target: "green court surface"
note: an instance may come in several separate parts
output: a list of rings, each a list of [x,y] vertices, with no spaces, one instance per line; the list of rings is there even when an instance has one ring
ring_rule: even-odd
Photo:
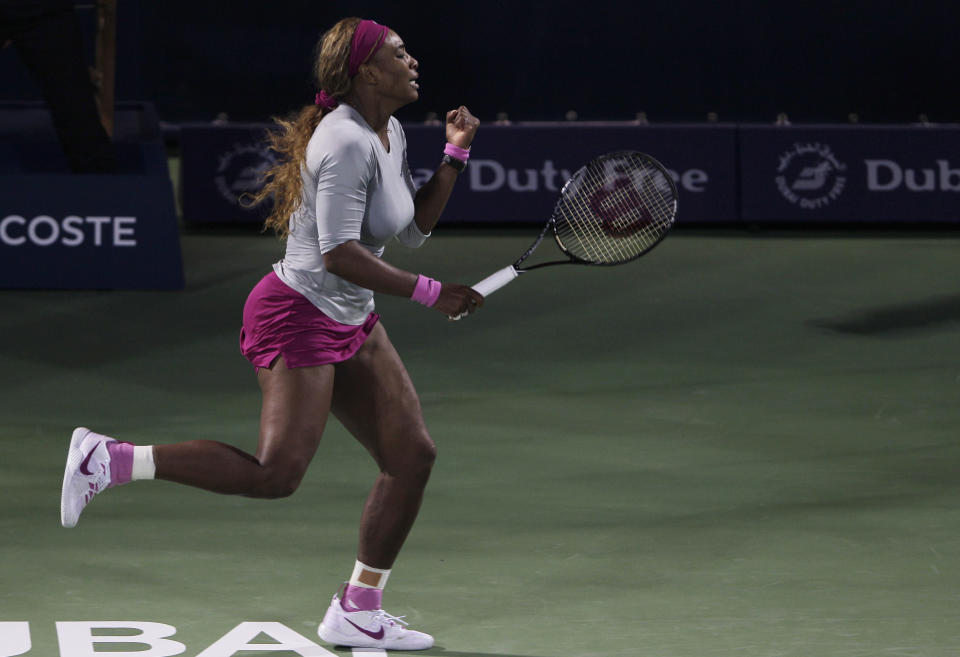
[[[616,268],[558,268],[529,273],[490,297],[482,312],[456,323],[407,300],[381,297],[377,307],[418,388],[439,456],[423,510],[391,577],[385,607],[438,638],[429,656],[468,657],[956,657],[960,652],[960,245],[957,235],[679,233],[640,261]],[[71,531],[59,527],[59,492],[69,432],[79,424],[141,444],[207,437],[254,449],[260,398],[253,371],[236,348],[241,308],[247,293],[282,251],[272,236],[192,234],[183,237],[188,287],[182,292],[2,292],[1,343],[0,623],[29,622],[33,656],[58,656],[56,621],[164,622],[195,657],[243,622],[276,622],[318,643],[316,623],[354,562],[357,520],[375,469],[365,453],[334,420],[303,485],[292,498],[268,501],[220,496],[163,482],[139,482],[98,496]],[[485,235],[442,231],[418,252],[392,245],[386,257],[401,267],[468,284],[509,263],[528,245],[530,231]],[[290,656],[298,653],[265,647],[281,639],[266,633],[236,654]],[[147,644],[96,642],[96,653],[148,654]]]

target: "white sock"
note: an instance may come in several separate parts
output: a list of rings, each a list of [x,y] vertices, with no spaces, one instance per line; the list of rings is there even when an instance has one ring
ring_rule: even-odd
[[[349,582],[351,586],[366,588],[384,589],[391,571],[391,569],[379,569],[368,566],[357,560],[355,566],[353,573]]]
[[[156,470],[153,454],[153,446],[134,446],[133,461],[131,476],[131,480],[155,479]]]

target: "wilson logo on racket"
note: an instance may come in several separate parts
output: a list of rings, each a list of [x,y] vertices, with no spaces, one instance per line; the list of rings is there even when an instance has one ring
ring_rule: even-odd
[[[635,192],[632,180],[621,170],[617,172],[621,174],[611,185],[603,187],[592,194],[590,198],[590,207],[601,220],[602,230],[608,235],[616,237],[630,236],[650,225],[655,219],[643,203],[643,199]]]
[[[650,251],[663,239],[675,222],[677,207],[677,190],[673,179],[664,167],[653,158],[642,153],[627,151],[600,156],[579,169],[563,186],[552,216],[536,240],[518,260],[479,282],[472,288],[486,297],[510,282],[520,274],[535,269],[558,264],[615,265],[631,261]],[[551,228],[558,247],[567,258],[523,267],[522,263],[531,255]]]

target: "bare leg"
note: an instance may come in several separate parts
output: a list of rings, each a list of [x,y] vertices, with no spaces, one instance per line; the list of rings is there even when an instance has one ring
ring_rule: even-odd
[[[329,412],[335,371],[332,365],[287,369],[281,356],[270,368],[260,368],[258,379],[263,395],[259,443],[256,455],[251,455],[227,444],[201,440],[154,446],[156,477],[221,493],[270,498],[282,497],[292,494],[299,484],[319,444]]]
[[[336,365],[337,384],[333,396],[333,413],[374,457],[381,471],[369,495],[361,518],[358,559],[369,566],[385,569],[391,568],[417,516],[436,453],[436,448],[426,429],[417,395],[412,382],[382,325],[378,324],[354,359]]]

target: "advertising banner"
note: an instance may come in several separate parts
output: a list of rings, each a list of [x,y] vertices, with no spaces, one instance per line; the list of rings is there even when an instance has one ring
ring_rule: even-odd
[[[904,222],[943,223],[960,221],[960,126],[828,126],[788,127],[744,125],[740,127],[741,214],[744,222],[851,223]]]
[[[631,150],[650,154],[671,171],[679,192],[678,223],[733,222],[738,220],[736,201],[736,126],[715,124],[698,126],[669,125],[655,126],[618,123],[571,123],[521,124],[511,126],[483,125],[471,151],[471,158],[445,210],[443,222],[488,223],[545,222],[552,212],[561,188],[574,172],[593,158],[608,152]],[[443,126],[405,126],[408,143],[408,160],[417,184],[425,182],[439,163],[445,141]]]
[[[562,185],[575,170],[597,155],[618,150],[636,150],[650,154],[670,169],[679,190],[678,224],[741,223],[942,223],[960,220],[960,126],[878,126],[656,125],[568,122],[482,125],[467,165],[447,206],[442,222],[477,224],[540,223],[550,216]],[[267,208],[246,208],[239,202],[243,193],[256,190],[263,172],[274,163],[274,156],[264,145],[265,123],[242,126],[187,126],[181,131],[183,218],[191,222],[262,222]],[[426,182],[439,163],[445,139],[443,125],[407,124],[405,128],[408,144],[408,160],[417,185]]]
[[[106,175],[69,175],[62,148],[55,138],[48,113],[40,104],[10,103],[0,106],[0,222],[0,288],[87,289],[181,289],[184,285],[178,225],[164,146],[160,140],[156,116],[151,105],[133,103],[117,104],[115,150],[121,173]]]
[[[259,190],[261,177],[276,161],[274,153],[267,147],[265,136],[271,124],[232,124],[228,126],[213,126],[209,124],[185,124],[180,130],[181,163],[180,172],[181,201],[184,221],[194,223],[222,222],[227,223],[263,222],[269,209],[269,201],[256,208],[241,204],[242,195]]]
[[[169,176],[119,175],[101,176],[87,175],[0,175],[0,288],[82,289],[182,289],[184,285],[178,228]]]
[[[638,150],[652,155],[672,171],[680,194],[678,221],[690,223],[736,221],[736,127],[731,125],[687,126],[643,126],[634,124],[540,123],[506,126],[482,125],[468,167],[461,176],[444,213],[445,223],[543,223],[549,217],[564,182],[581,166],[600,154],[621,150]],[[184,126],[181,131],[183,217],[187,222],[262,222],[266,209],[242,207],[241,194],[257,190],[259,177],[276,161],[263,140],[267,124],[233,126]],[[427,181],[441,160],[445,139],[443,125],[404,125],[408,146],[408,161],[418,186]]]

